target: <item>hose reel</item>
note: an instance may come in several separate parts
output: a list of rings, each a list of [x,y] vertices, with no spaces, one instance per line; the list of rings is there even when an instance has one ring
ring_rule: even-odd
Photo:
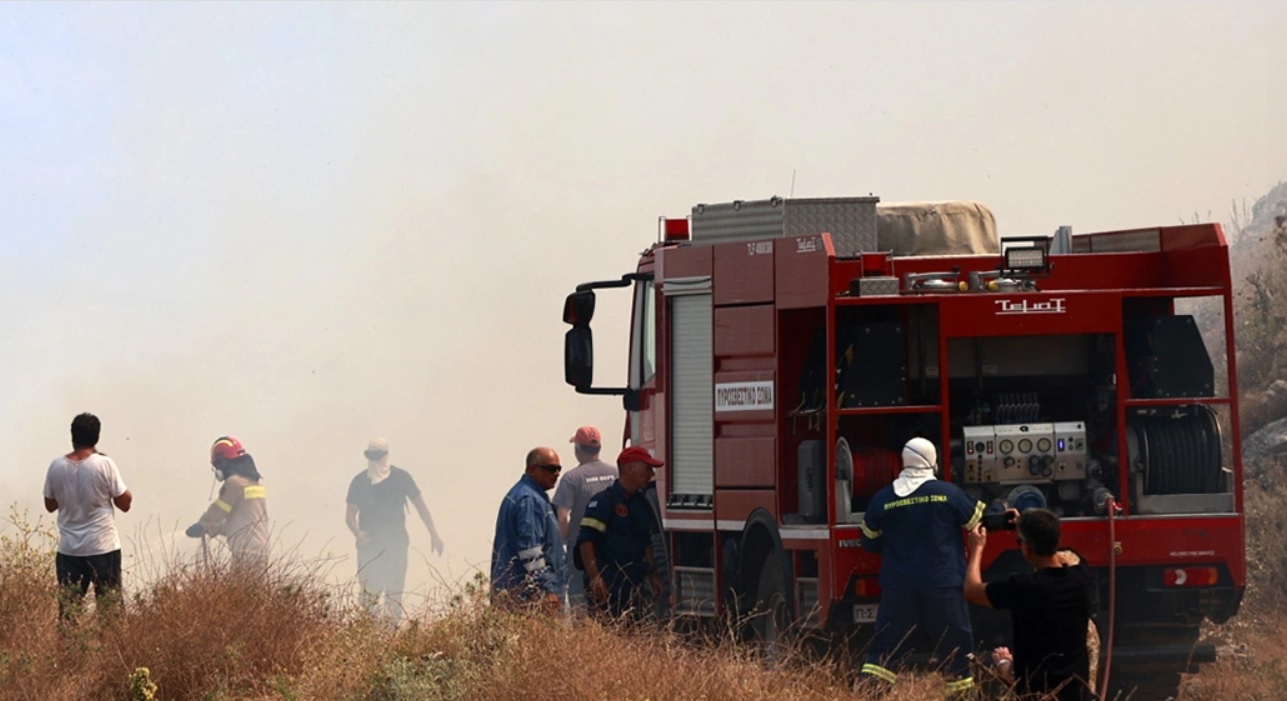
[[[1222,446],[1219,424],[1214,412],[1207,405],[1190,405],[1165,413],[1137,413],[1128,422],[1128,445],[1132,470],[1143,473],[1143,490],[1145,494],[1209,494],[1223,491]]]

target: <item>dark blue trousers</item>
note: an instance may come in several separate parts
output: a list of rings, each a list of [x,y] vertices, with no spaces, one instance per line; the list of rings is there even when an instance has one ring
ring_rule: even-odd
[[[970,676],[968,655],[973,651],[972,628],[962,587],[951,587],[914,589],[887,589],[882,591],[875,626],[875,634],[869,647],[863,671],[891,681],[900,658],[919,643],[933,651],[935,659],[947,676],[960,679]]]

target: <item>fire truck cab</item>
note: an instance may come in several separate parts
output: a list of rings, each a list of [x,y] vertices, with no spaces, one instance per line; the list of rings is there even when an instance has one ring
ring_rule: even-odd
[[[998,239],[990,211],[972,202],[883,205],[869,197],[769,200],[695,206],[688,217],[660,220],[658,241],[643,253],[636,270],[617,279],[581,284],[565,303],[565,380],[582,393],[623,395],[628,443],[646,447],[668,464],[657,476],[655,498],[674,609],[668,615],[697,619],[734,615],[768,638],[789,627],[833,631],[863,639],[871,630],[879,597],[879,557],[861,549],[859,524],[867,501],[898,474],[900,447],[910,437],[923,436],[939,445],[940,479],[951,480],[994,510],[1042,506],[1062,515],[1064,544],[1077,550],[1096,572],[1100,583],[1098,626],[1115,625],[1114,670],[1170,680],[1214,654],[1196,642],[1202,620],[1225,621],[1237,611],[1245,585],[1243,499],[1236,394],[1230,273],[1226,240],[1218,223],[1075,235],[1065,226],[1052,235]],[[596,289],[633,288],[630,353],[624,384],[595,387],[591,330]],[[985,555],[985,579],[1001,578],[1026,567],[1012,538],[993,537]],[[982,648],[1007,642],[1007,614],[974,609],[976,642]]]

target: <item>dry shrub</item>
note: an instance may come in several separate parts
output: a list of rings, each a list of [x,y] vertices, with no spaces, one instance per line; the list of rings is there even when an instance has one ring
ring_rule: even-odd
[[[1248,591],[1240,618],[1260,618],[1268,616],[1278,620],[1287,610],[1287,591],[1282,584],[1287,581],[1287,507],[1287,483],[1281,457],[1276,457],[1260,471],[1259,479],[1245,481],[1244,500],[1246,515],[1246,541],[1248,576]]]
[[[735,634],[715,635],[700,641],[649,625],[605,624],[589,617],[557,618],[517,614],[487,606],[482,596],[452,610],[432,624],[402,632],[395,644],[401,671],[411,671],[433,686],[423,687],[403,681],[399,689],[417,689],[421,696],[392,693],[372,698],[384,701],[407,699],[479,699],[487,701],[531,701],[535,699],[600,699],[611,698],[714,701],[756,699],[783,701],[864,698],[852,690],[852,669],[799,645],[778,650],[771,669],[755,647],[738,643]],[[917,701],[942,698],[943,680],[936,675],[908,675],[884,698],[888,701]]]
[[[314,642],[302,667],[292,678],[280,678],[276,687],[280,693],[271,697],[277,699],[296,699],[312,701],[329,701],[371,699],[370,692],[378,683],[392,656],[391,650],[392,630],[373,619],[352,612],[341,620],[337,620]]]
[[[50,530],[29,526],[27,517],[11,517],[13,529],[0,540],[0,699],[60,701],[131,699],[131,677],[137,690],[144,687],[135,671],[147,667],[146,680],[155,684],[157,699],[203,699],[298,698],[291,689],[292,680],[318,671],[338,691],[361,689],[385,661],[368,650],[365,657],[348,658],[342,652],[351,648],[334,641],[379,641],[381,634],[371,621],[338,601],[319,581],[314,567],[280,562],[262,570],[232,569],[225,565],[170,564],[167,571],[117,608],[101,615],[85,613],[71,625],[59,627],[53,557],[56,539]],[[341,685],[338,676],[313,667],[321,663],[338,667],[361,682]],[[384,646],[374,643],[366,647],[378,651]]]
[[[56,538],[50,525],[11,510],[7,532],[0,537],[0,699],[58,698],[64,688],[73,688],[88,681],[89,673],[77,665],[65,666],[61,676],[54,678],[47,673],[59,660],[84,646],[84,641],[74,635],[60,636],[55,624],[57,617],[57,590],[54,573],[54,557]]]
[[[694,647],[669,632],[642,627],[603,625],[588,618],[554,619],[500,614],[494,624],[499,628],[489,636],[501,643],[493,647],[491,664],[481,668],[485,673],[472,697],[494,701],[529,701],[533,698],[572,699],[628,698],[647,699],[706,699],[712,701],[755,698],[800,699],[844,698],[849,692],[829,669],[779,664],[777,671],[769,671],[741,650]]]
[[[316,646],[336,627],[329,594],[314,583],[307,571],[280,564],[266,569],[233,569],[226,566],[205,567],[180,565],[134,599],[128,610],[103,629],[103,662],[115,678],[124,679],[135,667],[149,667],[152,679],[166,698],[241,698],[262,691],[277,680],[296,676],[307,668]]]
[[[1228,651],[1200,673],[1187,677],[1180,696],[1181,701],[1279,701],[1287,697],[1287,643],[1279,629],[1281,617],[1269,625],[1244,626],[1238,637],[1246,651]]]
[[[1223,626],[1211,626],[1206,632],[1206,640],[1218,646],[1217,662],[1186,678],[1179,698],[1187,701],[1222,701],[1236,699],[1287,699],[1287,639],[1282,634],[1282,626],[1287,620],[1287,593],[1281,583],[1287,580],[1287,508],[1287,481],[1280,456],[1259,467],[1260,477],[1244,482],[1244,501],[1246,514],[1247,590],[1239,615]]]
[[[34,630],[49,622],[49,611],[54,609],[53,563],[54,559],[53,536],[51,527],[33,524],[23,515],[12,512],[9,519],[13,531],[0,536],[0,643],[0,651],[14,650],[25,641]]]

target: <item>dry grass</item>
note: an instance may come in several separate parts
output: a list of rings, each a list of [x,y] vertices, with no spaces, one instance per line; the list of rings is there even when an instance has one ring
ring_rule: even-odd
[[[1282,616],[1275,620],[1251,624],[1241,624],[1232,636],[1246,651],[1231,651],[1198,674],[1191,675],[1185,680],[1180,697],[1182,701],[1278,701],[1287,697],[1287,643],[1280,630]],[[1230,631],[1221,631],[1222,637],[1230,637]]]
[[[1184,701],[1223,701],[1237,699],[1275,700],[1287,698],[1287,637],[1281,632],[1287,621],[1287,590],[1282,585],[1287,579],[1287,508],[1287,482],[1282,464],[1272,464],[1258,471],[1262,477],[1245,483],[1248,583],[1247,594],[1238,616],[1224,626],[1211,626],[1205,636],[1223,652],[1216,663],[1185,679],[1180,698]]]
[[[172,562],[141,591],[129,592],[123,606],[107,617],[88,612],[72,627],[59,629],[52,563],[53,533],[29,526],[22,516],[14,517],[0,545],[0,699],[56,701],[161,699],[168,700],[266,699],[325,701],[604,699],[808,700],[856,699],[848,666],[788,650],[772,671],[747,647],[728,637],[698,643],[656,628],[603,626],[589,619],[556,619],[518,614],[488,606],[484,581],[478,580],[395,631],[366,616],[349,601],[328,590],[307,566],[283,563],[258,574]],[[908,679],[888,701],[909,701],[939,697],[943,682],[932,674]]]
[[[0,699],[130,699],[129,677],[139,668],[148,668],[147,678],[159,688],[159,699],[234,699],[259,697],[315,664],[317,652],[345,628],[359,629],[361,622],[346,621],[325,590],[313,584],[308,572],[281,566],[267,572],[230,572],[224,567],[176,566],[108,615],[84,614],[71,626],[59,627],[52,562],[53,535],[13,519],[17,528],[0,543]]]
[[[378,701],[479,699],[485,701],[531,701],[543,699],[812,700],[865,698],[851,689],[853,665],[792,649],[770,670],[753,648],[728,635],[698,642],[661,629],[606,627],[588,619],[552,619],[517,614],[488,606],[484,581],[477,580],[395,631],[362,614],[351,601],[324,586],[316,567],[281,562],[267,572],[249,573],[170,562],[140,591],[130,592],[123,607],[109,618],[87,613],[74,628],[59,630],[52,567],[53,534],[15,517],[0,542],[0,700],[76,701],[93,699]],[[1252,585],[1244,611],[1233,624],[1210,631],[1220,644],[1245,648],[1184,681],[1181,700],[1287,699],[1287,640],[1278,632],[1287,598],[1270,584],[1287,577],[1287,513],[1275,506],[1287,502],[1287,484],[1248,484],[1249,529]],[[941,679],[927,674],[906,676],[887,701],[943,699]],[[1004,699],[995,688],[981,698]]]

